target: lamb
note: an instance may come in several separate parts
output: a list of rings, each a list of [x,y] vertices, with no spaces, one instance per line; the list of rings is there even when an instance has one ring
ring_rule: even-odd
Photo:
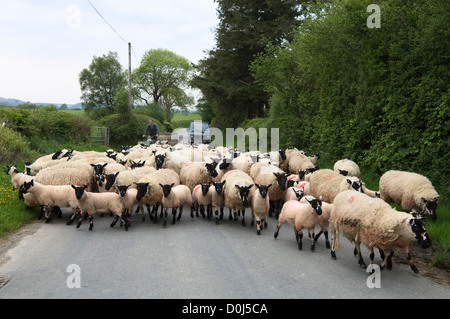
[[[159,184],[163,191],[163,195],[162,202],[164,209],[164,220],[163,227],[167,227],[167,218],[168,214],[167,209],[172,207],[172,212],[173,216],[172,225],[175,224],[176,210],[180,208],[179,214],[177,218],[178,222],[181,218],[183,209],[183,205],[186,204],[190,206],[192,205],[192,198],[190,189],[184,185],[178,185],[174,187],[174,183],[169,185],[165,185]]]
[[[352,190],[348,190],[338,194],[335,199],[330,217],[330,229],[333,239],[333,243],[331,253],[332,258],[336,259],[336,252],[340,247],[339,237],[340,233],[352,242],[354,242],[359,256],[358,262],[362,268],[367,268],[361,256],[360,244],[362,243],[370,250],[370,263],[373,263],[374,255],[373,251],[375,246],[387,254],[381,265],[383,267],[387,265],[388,270],[392,268],[392,257],[395,247],[400,247],[405,254],[411,269],[417,274],[419,271],[412,260],[409,251],[409,245],[412,240],[417,240],[418,244],[423,248],[427,248],[431,246],[431,241],[422,222],[423,218],[417,218],[416,214],[412,215],[404,212],[397,211],[384,201],[377,198],[372,198],[366,195]]]
[[[269,188],[273,185],[261,185],[255,184],[256,189],[254,190],[251,202],[252,214],[252,220],[251,224],[253,227],[255,218],[257,223],[257,235],[261,235],[261,230],[268,227],[267,218],[270,207],[269,197],[268,192]]]
[[[32,180],[23,184],[22,190],[24,194],[32,194],[37,201],[43,208],[44,214],[45,212],[46,223],[51,223],[51,213],[55,207],[63,208],[67,207],[71,208],[73,212],[73,216],[79,213],[79,209],[77,201],[70,187],[66,185],[59,186],[49,185],[44,185],[32,179]]]
[[[353,161],[348,159],[344,159],[337,161],[334,165],[333,170],[336,172],[340,173],[345,176],[349,176],[360,177],[360,169],[358,165]]]
[[[360,179],[355,177],[346,177],[332,170],[328,169],[322,169],[313,173],[309,179],[310,187],[310,194],[315,197],[322,196],[324,201],[329,203],[333,203],[334,199],[338,193],[345,190],[352,189],[365,193],[373,197],[378,196],[378,193],[373,191],[368,190]]]
[[[178,175],[175,171],[168,169],[160,169],[153,172],[140,179],[136,184],[138,192],[137,191],[136,199],[139,201],[143,200],[143,202],[147,207],[154,206],[154,211],[156,211],[162,203],[163,191],[159,184],[168,185],[174,184],[176,186],[180,184],[180,179]],[[154,220],[155,224],[157,221],[157,213],[154,219],[149,210],[150,219]]]
[[[110,227],[114,227],[119,219],[127,232],[128,228],[128,223],[123,219],[124,211],[124,205],[121,196],[115,193],[94,193],[86,191],[87,186],[81,186],[71,185],[71,186],[75,192],[77,202],[81,211],[79,220],[76,228],[80,228],[84,214],[88,214],[90,226],[88,231],[92,231],[94,225],[93,220],[95,213],[100,212],[102,213],[111,212],[115,215],[114,219]]]
[[[211,195],[211,205],[216,217],[216,222],[217,226],[219,223],[219,219],[223,219],[224,199],[224,194],[223,192],[226,181],[222,181],[224,182],[212,182],[212,186],[210,187],[214,187],[213,191]],[[220,209],[220,218],[219,215],[219,207]]]
[[[245,209],[250,207],[251,200],[251,191],[254,186],[254,182],[250,176],[244,172],[239,170],[231,170],[224,175],[221,182],[226,182],[224,192],[225,206],[230,209],[230,220],[231,218],[231,209],[234,212],[235,220],[237,220],[237,210],[241,211],[243,215],[241,226],[245,226]]]
[[[145,218],[143,204],[141,201],[137,201],[136,197],[137,193],[137,189],[135,188],[130,188],[131,185],[117,185],[118,194],[121,196],[124,206],[124,212],[127,217],[127,221],[128,225],[131,225],[131,215],[134,208],[137,204],[139,209],[135,212],[141,211],[143,221]]]
[[[278,237],[279,231],[282,225],[287,222],[294,227],[298,249],[302,251],[302,241],[303,235],[302,230],[307,228],[311,239],[311,250],[315,250],[315,240],[314,231],[316,226],[319,222],[318,218],[322,213],[322,202],[321,198],[310,198],[308,197],[304,199],[309,203],[300,203],[299,201],[293,200],[286,202],[283,206],[278,219],[278,224],[274,236],[275,240]]]
[[[439,195],[428,178],[420,174],[409,172],[392,170],[385,173],[381,176],[379,184],[380,190],[380,195],[382,199],[389,203],[393,202],[401,205],[403,210],[409,211],[414,210],[423,213],[429,214],[434,221],[437,217],[436,212],[438,204]]]
[[[298,201],[302,199],[304,195],[304,190],[305,189],[294,186],[292,186],[287,188],[284,199],[284,202],[286,202],[290,200],[298,200]]]
[[[191,211],[191,216],[193,219],[193,211],[196,210],[196,215],[198,218],[198,210],[200,206],[200,212],[204,219],[205,217],[205,207],[206,205],[207,215],[208,219],[210,219],[212,210],[212,194],[214,190],[211,186],[211,182],[206,184],[200,184],[195,187],[192,193],[192,202],[193,200]]]
[[[216,170],[217,163],[213,163],[201,162],[196,163],[192,162],[184,165],[179,174],[181,184],[186,185],[192,192],[197,185],[203,183],[209,183],[213,177],[217,177],[218,174]]]
[[[326,248],[330,249],[331,247],[329,240],[328,234],[329,220],[332,208],[333,208],[333,204],[328,203],[324,201],[322,201],[322,213],[318,218],[318,222],[321,229],[321,230],[314,238],[316,243],[322,234],[324,234],[325,238]],[[312,199],[314,198],[311,196],[305,196],[299,201],[302,203],[307,203],[307,198]]]
[[[277,217],[280,211],[282,203],[284,200],[286,188],[288,174],[279,168],[269,164],[264,165],[266,166],[261,166],[257,175],[254,180],[256,184],[263,185],[273,185],[269,191],[269,196],[271,204],[271,208],[268,215],[272,216],[274,212]]]
[[[7,166],[7,174],[11,176],[11,180],[12,190],[14,191],[22,185],[27,181],[29,181],[34,177],[19,172],[15,166],[11,167]]]
[[[124,171],[126,170],[125,166],[122,165],[118,163],[102,163],[98,164],[90,164],[93,168],[96,176],[104,174],[111,174],[119,172]]]
[[[47,160],[39,160],[39,159],[32,163],[27,162],[25,165],[25,169],[24,173],[31,176],[35,176],[42,170],[59,164],[67,162],[70,158],[66,157],[61,159],[56,160],[52,160],[51,158]]]

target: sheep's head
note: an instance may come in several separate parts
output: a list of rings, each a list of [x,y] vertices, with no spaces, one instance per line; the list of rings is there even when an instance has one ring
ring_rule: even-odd
[[[117,187],[119,195],[122,197],[124,197],[126,195],[128,188],[132,185],[118,185]]]
[[[278,184],[281,190],[284,191],[286,188],[287,181],[288,177],[288,174],[286,173],[273,173],[276,177]]]
[[[75,190],[75,194],[78,201],[79,200],[82,198],[85,191],[87,187],[86,185],[82,186],[78,187],[80,186],[71,185],[71,187]]]
[[[343,170],[339,169],[339,173],[344,176],[348,176],[348,172],[349,173],[347,170]]]
[[[437,210],[439,197],[437,197],[433,199],[429,199],[421,198],[422,202],[424,205],[424,212],[430,214],[431,218],[431,219],[435,220],[437,219],[436,210]]]
[[[272,185],[273,184],[267,185],[269,186],[265,185],[261,185],[255,184],[256,187],[259,191],[262,198],[266,198],[268,194],[269,189]]]
[[[156,169],[158,170],[162,168],[166,158],[166,155],[165,154],[161,155],[160,153],[160,155],[156,155],[155,158]]]
[[[347,183],[349,184],[352,189],[362,193],[364,193],[363,188],[363,184],[361,180],[356,180],[346,179]]]
[[[303,198],[304,194],[304,188],[300,188],[298,192],[296,189],[293,189],[298,201],[299,201]]]
[[[14,174],[20,173],[19,172],[15,166],[8,166],[6,167],[7,169],[7,174],[11,176]]]
[[[211,183],[203,184],[202,182],[201,187],[201,188],[203,196],[206,196],[209,190]]]
[[[218,195],[221,195],[223,191],[223,188],[226,182],[226,180],[222,182],[213,182],[213,184]]]
[[[322,213],[322,196],[318,197],[320,198],[313,198],[305,197],[306,201],[310,204],[314,211],[320,216]]]
[[[34,185],[34,180],[30,180],[32,181],[26,182],[20,187],[20,192],[22,195],[28,193],[28,192]]]
[[[252,184],[248,186],[243,186],[235,185],[239,192],[239,196],[244,206],[248,206],[249,204],[248,197],[249,199],[250,190],[254,185]]]
[[[117,177],[119,174],[119,172],[113,174],[109,174],[105,175],[105,181],[106,179],[105,188],[108,192],[111,189],[115,182]]]
[[[216,170],[217,163],[215,162],[213,163],[206,163],[205,166],[206,169],[208,174],[213,177],[213,178],[218,176],[218,174]]]
[[[104,169],[107,165],[107,163],[105,164],[91,164],[92,168],[93,167],[95,175],[102,175],[104,171]]]
[[[142,167],[144,166],[146,161],[142,162],[143,161],[135,162],[131,160],[130,161],[130,166],[131,170],[133,170],[137,168]]]
[[[168,197],[171,191],[171,190],[175,184],[173,183],[170,185],[166,184],[166,185],[159,184],[163,191],[164,197]]]
[[[421,215],[414,211],[410,213],[413,217],[408,219],[407,226],[409,226],[411,230],[415,235],[415,237],[419,245],[420,245],[425,249],[431,247],[432,243],[428,235],[423,222],[426,218],[419,216]]]
[[[139,201],[141,201],[143,197],[147,194],[148,190],[149,183],[135,183],[137,187],[137,192],[136,199]]]

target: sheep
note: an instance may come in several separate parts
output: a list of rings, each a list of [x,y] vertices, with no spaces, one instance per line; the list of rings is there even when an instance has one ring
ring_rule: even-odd
[[[419,271],[412,260],[409,251],[409,245],[412,240],[416,240],[423,248],[427,248],[431,246],[431,241],[422,222],[423,218],[417,218],[416,214],[412,215],[404,212],[397,211],[384,201],[377,198],[372,198],[366,195],[352,190],[348,190],[340,193],[336,196],[330,216],[330,229],[333,239],[333,243],[331,253],[332,259],[336,259],[336,252],[340,247],[339,237],[340,233],[352,242],[354,242],[358,253],[358,262],[362,268],[367,268],[361,256],[360,244],[362,243],[370,250],[370,263],[373,264],[374,254],[374,246],[381,250],[386,254],[381,265],[383,268],[387,265],[388,270],[392,268],[392,257],[395,247],[401,248],[404,253],[413,272],[418,273]]]
[[[44,185],[32,179],[28,182],[23,183],[22,192],[25,194],[32,194],[37,201],[43,208],[44,214],[45,212],[46,223],[51,223],[51,213],[55,207],[63,208],[66,207],[70,207],[73,212],[73,216],[79,213],[79,207],[75,197],[71,190],[70,186],[64,185],[60,185],[56,186],[52,185]],[[70,221],[67,223],[70,224]]]
[[[196,210],[196,215],[198,218],[198,210],[200,206],[200,212],[204,219],[205,217],[205,207],[206,205],[207,215],[208,219],[210,219],[210,213],[212,209],[211,207],[212,203],[212,197],[213,187],[211,187],[211,183],[204,184],[200,184],[196,186],[192,192],[192,199],[191,216],[193,219],[193,211]]]
[[[322,169],[313,173],[309,179],[310,187],[310,194],[315,197],[322,196],[324,201],[329,203],[333,203],[334,199],[339,192],[350,189],[353,189],[369,195],[372,197],[378,196],[378,192],[375,192],[367,189],[359,178],[355,177],[346,177],[332,170],[328,169]]]
[[[172,225],[175,224],[176,210],[179,209],[179,214],[177,218],[178,222],[181,218],[183,209],[183,205],[186,204],[191,207],[192,203],[192,198],[190,189],[184,185],[179,185],[175,186],[174,182],[173,184],[167,185],[159,184],[163,191],[163,195],[162,202],[164,209],[164,220],[163,227],[167,227],[167,218],[168,214],[167,209],[172,207],[172,212],[173,216]]]
[[[133,170],[127,170],[110,174],[105,175],[106,182],[104,187],[106,191],[110,191],[117,192],[117,185],[130,185],[131,188],[136,188],[136,184],[139,180],[148,175],[156,171],[156,169],[152,167],[145,166],[143,167],[137,168]]]
[[[309,157],[302,153],[297,153],[292,155],[291,154],[288,164],[290,173],[295,174],[300,172],[313,172],[318,169],[316,165],[314,164],[313,163]]]
[[[85,186],[81,186],[71,185],[71,186],[75,192],[77,202],[81,211],[79,220],[76,228],[80,228],[84,214],[88,214],[90,226],[88,231],[92,231],[94,225],[93,220],[94,214],[98,212],[104,213],[111,212],[115,217],[110,227],[114,227],[119,219],[127,232],[128,228],[128,222],[123,220],[124,212],[124,205],[121,196],[115,193],[94,193],[86,191],[87,187]]]
[[[171,185],[172,183],[176,186],[180,184],[180,179],[178,175],[175,171],[168,169],[163,169],[159,170],[156,170],[142,178],[136,183],[137,191],[136,199],[139,201],[143,200],[148,209],[150,206],[154,206],[154,211],[158,212],[157,210],[161,204],[162,206],[163,191],[159,185],[160,184],[167,185]],[[155,214],[154,220],[153,217],[149,211],[150,220],[151,218],[156,224],[157,220],[157,214]]]
[[[348,159],[344,159],[337,161],[334,165],[333,170],[336,172],[340,173],[345,176],[349,176],[360,177],[360,169],[358,165],[353,161]]]
[[[252,192],[251,191],[254,186],[254,182],[250,176],[244,172],[239,170],[231,170],[224,175],[221,182],[226,182],[225,186],[224,191],[225,206],[230,209],[230,221],[231,219],[231,209],[234,213],[234,219],[237,220],[237,210],[241,211],[243,215],[242,222],[241,221],[242,226],[245,226],[245,209],[250,207],[251,199]]]
[[[322,205],[321,206],[322,210],[322,214],[318,217],[318,222],[321,229],[321,230],[314,238],[316,243],[322,234],[324,234],[325,238],[326,248],[330,249],[331,247],[329,240],[328,234],[329,220],[332,208],[333,208],[333,204],[328,203],[324,201],[322,201]],[[309,199],[313,199],[314,197],[305,195],[307,196],[300,199],[301,204],[302,203],[307,203],[307,198]]]
[[[269,188],[273,185],[261,185],[255,184],[256,189],[253,192],[252,201],[251,199],[252,219],[251,226],[253,226],[255,218],[257,223],[257,235],[261,235],[261,230],[268,227],[267,218],[270,207],[269,197],[268,192]]]
[[[380,195],[382,199],[389,203],[393,202],[401,205],[402,209],[408,211],[415,210],[423,214],[424,213],[429,214],[434,221],[437,217],[436,212],[438,204],[439,195],[428,178],[419,174],[410,172],[390,170],[386,172],[381,176],[379,184],[380,190]]]
[[[285,197],[284,198],[284,202],[286,202],[290,200],[295,200],[299,201],[303,198],[304,194],[304,190],[305,189],[294,186],[291,186],[286,189]]]
[[[93,167],[95,175],[110,174],[116,173],[119,172],[127,170],[124,166],[118,163],[101,163],[99,164],[89,164]]]
[[[34,177],[19,172],[15,166],[9,167],[11,166],[7,166],[7,174],[11,176],[11,180],[12,190],[14,191],[22,185],[27,181],[29,181]]]
[[[284,200],[287,182],[288,174],[279,168],[269,164],[264,165],[266,166],[261,166],[254,180],[256,184],[263,185],[273,185],[269,191],[269,195],[271,206],[271,208],[269,212],[269,216],[273,216],[273,212],[277,217],[280,211],[282,203]]]
[[[211,195],[211,202],[212,210],[213,210],[216,217],[216,224],[219,225],[219,219],[223,219],[224,199],[224,194],[223,192],[226,181],[222,181],[224,182],[212,182],[212,186],[210,187],[214,187],[213,191]],[[219,207],[220,209],[220,218],[219,215]]]
[[[137,188],[130,188],[131,185],[117,185],[117,189],[118,193],[121,197],[124,205],[124,212],[127,217],[128,226],[129,225],[131,225],[131,220],[130,220],[133,209],[137,204],[138,206],[139,210],[135,212],[141,211],[143,221],[145,218],[143,204],[141,201],[137,201],[136,197],[137,193]]]
[[[307,228],[311,239],[311,250],[315,250],[315,240],[314,231],[316,226],[319,222],[318,218],[322,213],[322,198],[312,198],[306,197],[305,199],[308,203],[300,203],[299,201],[293,200],[286,202],[283,206],[278,219],[278,224],[274,236],[275,240],[278,237],[279,231],[282,225],[287,222],[294,227],[298,249],[302,251],[302,241],[303,235],[302,230]]]
[[[24,173],[31,176],[35,176],[42,170],[62,163],[66,162],[70,159],[68,157],[56,160],[52,160],[51,158],[47,160],[37,160],[33,163],[31,163],[27,162],[25,165],[25,169]]]
[[[202,183],[209,183],[213,177],[217,177],[218,174],[216,170],[217,163],[198,162],[198,163],[191,162],[183,166],[181,170],[179,175],[181,184],[186,185],[192,192],[195,186]]]

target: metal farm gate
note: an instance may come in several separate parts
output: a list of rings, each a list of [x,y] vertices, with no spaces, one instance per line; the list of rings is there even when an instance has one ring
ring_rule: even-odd
[[[95,145],[105,145],[109,146],[110,133],[110,129],[106,127],[91,127],[91,143]]]

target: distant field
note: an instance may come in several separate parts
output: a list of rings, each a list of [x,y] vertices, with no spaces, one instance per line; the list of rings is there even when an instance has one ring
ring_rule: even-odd
[[[186,114],[176,113],[173,118],[172,120],[173,122],[178,121],[191,120],[200,120],[202,119],[200,115],[201,114],[196,113]]]

